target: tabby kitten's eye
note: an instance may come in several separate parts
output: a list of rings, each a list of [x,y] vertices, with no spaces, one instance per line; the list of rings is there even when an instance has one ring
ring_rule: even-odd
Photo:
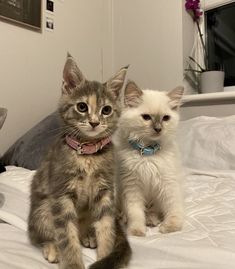
[[[162,120],[165,121],[169,121],[170,120],[170,116],[168,115],[164,115]]]
[[[88,111],[88,107],[86,103],[82,102],[79,102],[77,105],[77,107],[78,111],[83,113]]]
[[[141,115],[143,119],[147,121],[150,120],[151,120],[151,116],[147,114],[142,114],[144,115]]]
[[[112,111],[112,107],[108,105],[106,107],[105,105],[102,109],[101,113],[104,115],[110,115]]]

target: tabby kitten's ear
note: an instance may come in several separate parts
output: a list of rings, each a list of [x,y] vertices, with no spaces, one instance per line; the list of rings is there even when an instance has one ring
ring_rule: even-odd
[[[65,94],[70,94],[74,88],[78,87],[79,85],[85,81],[85,78],[80,70],[77,65],[75,61],[72,56],[68,53],[67,55],[67,59],[64,67],[63,74],[63,81],[62,92]]]
[[[139,105],[142,101],[142,97],[143,93],[141,89],[136,85],[134,81],[128,81],[125,89],[124,96],[124,104],[129,107],[135,107]]]
[[[184,91],[184,87],[180,86],[179,86],[174,89],[168,92],[167,95],[170,99],[170,105],[173,110],[174,110],[178,109],[181,104],[181,100],[183,96]]]
[[[106,82],[107,90],[112,92],[112,93],[116,100],[120,94],[122,88],[124,83],[128,67],[129,67],[129,65],[122,68],[110,79]]]

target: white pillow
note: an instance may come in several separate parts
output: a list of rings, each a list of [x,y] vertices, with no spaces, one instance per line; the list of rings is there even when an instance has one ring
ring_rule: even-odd
[[[178,133],[179,148],[181,149],[183,165],[187,167],[204,170],[213,169],[220,170],[224,170],[235,169],[235,115],[227,117],[221,118],[203,116],[180,122]]]
[[[31,181],[35,173],[35,171],[28,170],[20,167],[11,166],[7,166],[7,171],[0,174],[0,191],[2,202],[0,209],[0,219],[16,227],[26,231],[27,229],[27,219],[29,212],[29,201],[30,189]]]

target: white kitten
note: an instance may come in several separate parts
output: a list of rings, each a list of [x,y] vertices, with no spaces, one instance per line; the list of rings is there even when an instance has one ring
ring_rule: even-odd
[[[130,81],[126,85],[124,98],[125,108],[120,119],[119,126],[114,138],[114,144],[116,145],[119,165],[119,200],[121,201],[122,209],[127,218],[128,232],[133,235],[140,236],[145,236],[146,226],[156,226],[161,222],[159,230],[163,233],[173,232],[181,229],[183,224],[183,211],[181,189],[181,169],[176,142],[175,136],[179,118],[178,110],[184,89],[182,87],[178,87],[169,92],[163,92],[151,90],[141,90],[134,82]]]

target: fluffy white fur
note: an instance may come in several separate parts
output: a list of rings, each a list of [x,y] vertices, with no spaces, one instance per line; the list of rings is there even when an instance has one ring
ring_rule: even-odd
[[[162,92],[151,90],[140,90],[134,82],[129,82],[126,87],[125,92],[125,101],[126,107],[123,112],[119,123],[119,127],[114,137],[114,143],[116,146],[119,166],[119,176],[118,180],[119,190],[119,199],[121,202],[122,209],[127,219],[128,232],[133,235],[138,236],[145,236],[146,226],[156,226],[161,222],[159,229],[162,233],[174,232],[180,230],[183,224],[183,211],[181,190],[181,186],[180,182],[182,178],[180,162],[175,136],[176,131],[179,119],[178,109],[183,92],[183,88],[179,87],[169,92]],[[137,141],[146,146],[159,142],[161,146],[161,150],[151,156],[141,156],[140,152],[132,147],[128,142],[129,139]],[[152,116],[151,120],[144,120],[142,116],[144,113]],[[155,126],[161,126],[162,130],[159,135],[154,129]],[[162,119],[164,115],[171,116],[167,122]]]

